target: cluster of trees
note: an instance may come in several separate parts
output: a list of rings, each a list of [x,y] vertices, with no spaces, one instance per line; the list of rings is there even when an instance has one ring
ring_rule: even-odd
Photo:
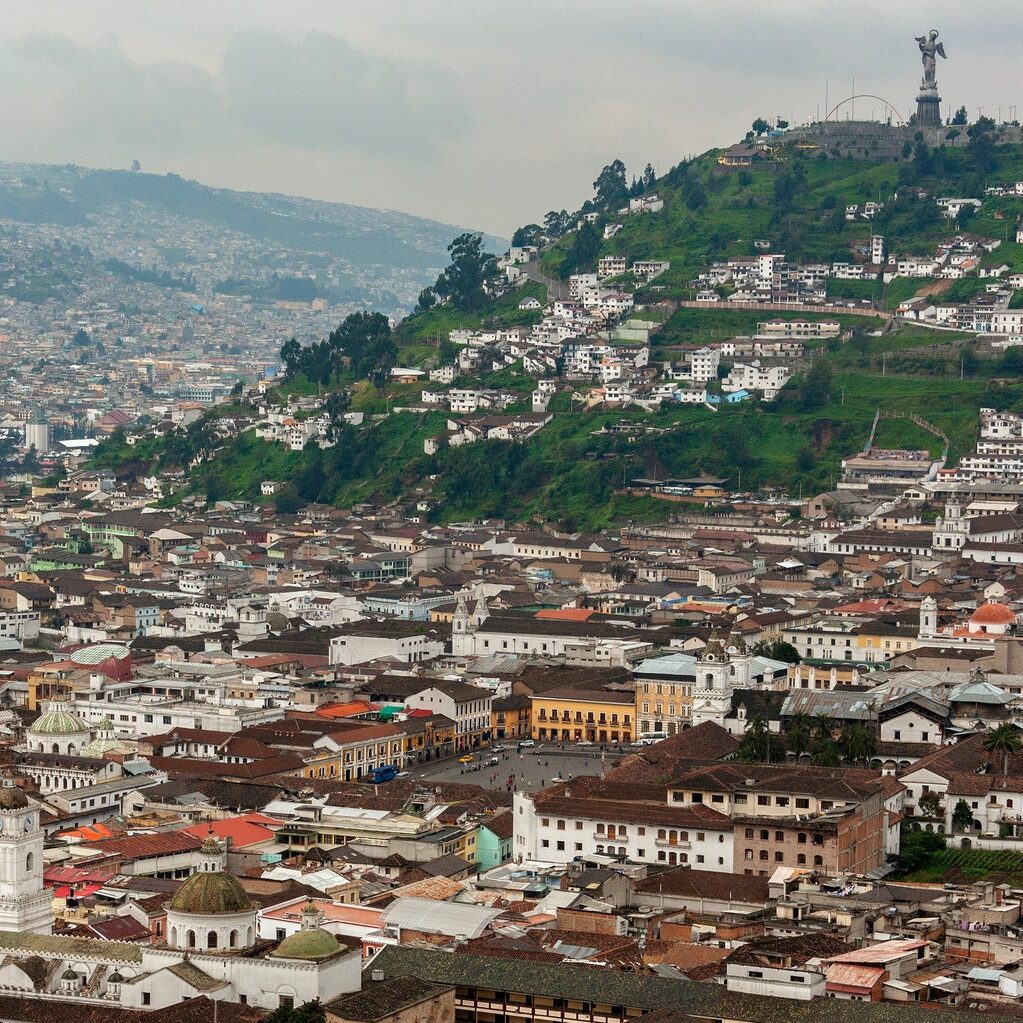
[[[379,386],[386,382],[387,375],[395,363],[397,351],[388,319],[382,313],[359,311],[346,317],[326,339],[304,347],[293,337],[280,348],[280,356],[284,364],[286,379],[291,379],[301,373],[309,380],[324,387],[339,382],[345,366],[355,379],[369,379]]]
[[[875,734],[868,728],[856,725],[841,729],[829,718],[822,716],[812,718],[804,714],[798,714],[789,719],[783,735],[771,733],[763,716],[756,715],[751,719],[736,754],[738,759],[747,763],[770,763],[784,762],[789,753],[799,758],[809,755],[811,765],[837,768],[844,760],[854,763],[866,763],[876,754],[877,742]]]
[[[496,257],[484,250],[482,235],[474,232],[465,232],[454,239],[447,248],[452,261],[439,276],[432,287],[424,289],[420,294],[416,311],[430,310],[439,300],[447,300],[456,308],[465,312],[477,312],[488,302],[484,282],[495,274],[497,267]]]
[[[617,209],[627,203],[630,198],[637,197],[649,191],[655,186],[657,177],[652,164],[647,163],[642,173],[628,181],[626,165],[618,158],[603,168],[593,183],[594,197],[585,202],[577,213],[573,214],[564,209],[549,211],[544,218],[543,225],[530,224],[518,229],[512,237],[512,245],[536,244],[543,239],[556,240],[568,233],[581,215],[591,212]]]

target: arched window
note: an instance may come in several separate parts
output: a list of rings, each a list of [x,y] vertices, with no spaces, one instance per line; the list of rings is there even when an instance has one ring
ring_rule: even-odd
[[[711,673],[706,673],[706,685],[712,688],[714,680],[714,675]]]
[[[186,944],[188,948],[196,948],[196,936],[194,930],[188,930],[186,934]]]
[[[238,931],[233,929],[230,933],[229,938],[229,948],[237,948]]]
[[[176,927],[172,928],[170,938],[170,943],[173,947],[177,947],[177,939],[178,941],[177,931]]]
[[[52,751],[51,749],[52,754],[59,754],[59,747],[57,743],[52,744]]]
[[[216,949],[218,946],[218,933],[214,930],[210,930],[207,935],[207,949]]]
[[[29,852],[26,857],[26,871],[32,871],[34,863],[34,857],[32,852]]]

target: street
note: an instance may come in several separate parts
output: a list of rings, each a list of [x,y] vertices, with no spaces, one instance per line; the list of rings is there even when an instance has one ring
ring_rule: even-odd
[[[534,792],[554,782],[584,775],[599,775],[602,769],[601,754],[598,746],[590,750],[569,746],[563,750],[558,744],[538,743],[534,748],[517,751],[513,742],[509,742],[506,749],[496,753],[488,748],[478,751],[473,765],[462,765],[456,758],[418,766],[410,771],[417,781],[465,782],[491,789],[507,789],[510,775],[514,775],[513,790]],[[613,766],[624,754],[608,751],[603,764],[605,770]],[[496,766],[485,766],[494,756],[500,761]],[[473,767],[483,764],[478,770]]]

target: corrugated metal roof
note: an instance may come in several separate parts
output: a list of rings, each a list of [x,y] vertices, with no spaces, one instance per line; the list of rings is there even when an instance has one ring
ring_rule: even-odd
[[[503,911],[474,905],[436,901],[411,897],[398,899],[384,910],[384,922],[387,926],[451,936],[464,935],[468,938],[480,937],[488,926]]]

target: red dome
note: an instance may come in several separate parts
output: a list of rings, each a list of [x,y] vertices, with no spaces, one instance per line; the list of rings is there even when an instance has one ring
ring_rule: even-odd
[[[1015,623],[1015,615],[1008,607],[1003,604],[992,602],[983,605],[976,610],[970,618],[971,623],[983,625],[1009,625]]]
[[[111,656],[103,659],[96,665],[97,671],[113,681],[124,681],[132,678],[132,663],[130,657],[118,658]]]

